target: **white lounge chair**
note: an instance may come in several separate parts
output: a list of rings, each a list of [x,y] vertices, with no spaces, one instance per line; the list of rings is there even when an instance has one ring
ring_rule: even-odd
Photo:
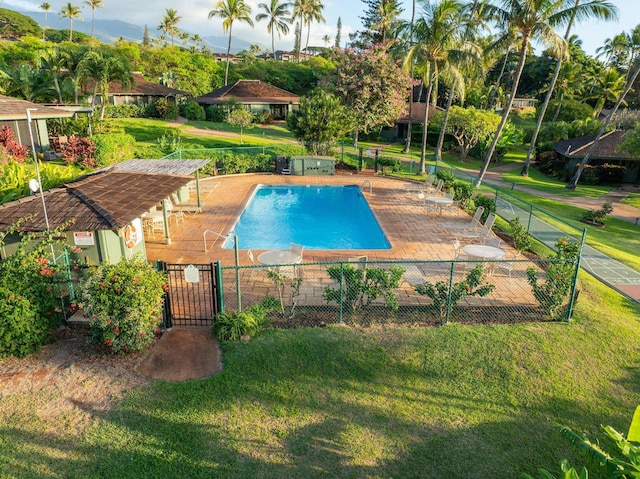
[[[480,206],[476,210],[473,216],[469,223],[450,222],[446,222],[442,224],[444,229],[479,229],[483,226],[481,225],[480,220],[484,212],[484,207]]]
[[[489,214],[485,222],[480,230],[475,229],[467,230],[454,231],[453,233],[454,237],[458,240],[468,240],[473,239],[479,241],[483,241],[488,238],[489,238],[492,232],[491,229],[492,228],[496,218],[496,214]]]

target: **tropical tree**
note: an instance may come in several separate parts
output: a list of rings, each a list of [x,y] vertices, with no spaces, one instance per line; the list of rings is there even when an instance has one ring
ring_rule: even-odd
[[[81,90],[83,80],[85,79],[85,67],[84,60],[86,51],[82,50],[71,49],[64,51],[64,67],[66,71],[65,81],[70,83],[73,91],[73,98],[74,104],[79,104],[79,94]]]
[[[532,41],[536,41],[546,46],[553,53],[559,56],[566,50],[566,41],[555,32],[554,28],[566,25],[574,18],[579,21],[589,18],[593,18],[596,12],[602,10],[598,8],[594,9],[590,3],[567,7],[567,1],[531,0],[502,0],[499,5],[488,3],[483,6],[488,16],[501,24],[513,26],[519,43],[519,60],[514,76],[511,90],[507,104],[504,109],[501,122],[486,153],[483,164],[478,175],[477,183],[480,184],[492,159],[501,134],[507,122],[513,103],[515,99],[529,48]]]
[[[369,132],[386,125],[391,125],[405,110],[407,93],[410,87],[410,81],[407,73],[392,61],[383,45],[379,44],[363,51],[357,52],[352,49],[335,51],[333,57],[336,66],[335,70],[321,81],[334,90],[335,94],[340,98],[349,111],[353,113],[357,119],[354,129],[354,146],[357,146],[359,132]]]
[[[415,62],[416,66],[416,72],[422,76],[422,81],[427,87],[425,111],[424,115],[420,165],[421,174],[426,174],[426,154],[429,104],[436,95],[433,90],[437,90],[437,81],[442,71],[450,68],[450,56],[456,48],[456,41],[460,38],[459,31],[461,23],[458,19],[462,9],[462,4],[457,0],[443,0],[439,3],[424,2],[422,15],[415,24],[415,31],[417,44],[411,47],[405,61],[405,65],[410,65]]]
[[[248,110],[244,108],[236,108],[231,110],[228,114],[226,118],[226,122],[232,125],[240,128],[240,143],[243,143],[242,137],[243,133],[243,129],[251,125],[253,121],[253,114]]]
[[[50,74],[53,82],[53,85],[57,95],[59,103],[63,103],[60,83],[62,72],[65,68],[65,60],[66,62],[65,54],[61,51],[59,47],[54,48],[50,48],[40,51],[40,65],[42,69]]]
[[[80,8],[78,6],[74,5],[70,2],[69,2],[61,8],[59,12],[60,18],[68,18],[70,22],[69,39],[70,43],[72,41],[73,27],[73,20],[76,19],[81,20],[83,19]]]
[[[51,9],[51,5],[47,2],[43,2],[39,7],[44,13],[44,23],[43,34],[42,38],[44,42],[46,37],[47,23],[47,15],[48,13]]]
[[[323,34],[322,40],[325,44],[325,47],[329,47],[328,46],[331,42],[331,36],[327,34],[325,34],[324,36]]]
[[[546,111],[553,95],[554,89],[562,71],[564,56],[560,55],[557,60],[554,72],[549,85],[545,99],[538,113],[537,123],[531,138],[530,145],[525,162],[521,172],[522,176],[528,176],[528,171],[531,159],[536,147],[538,135],[542,126]],[[592,8],[592,17],[602,20],[612,20],[617,19],[618,9],[606,0],[590,0],[583,4]],[[568,22],[564,38],[568,43],[571,37],[571,31],[573,24],[576,19],[577,10],[574,10]],[[574,8],[576,8],[581,5],[582,0],[575,0]],[[563,99],[559,99],[558,110],[562,100]],[[571,71],[565,68],[565,74]]]
[[[47,73],[40,69],[27,64],[22,64],[13,68],[2,71],[5,78],[5,91],[6,95],[24,99],[30,101],[39,101],[50,100],[52,91],[50,78]]]
[[[281,35],[287,35],[289,32],[289,25],[291,22],[291,13],[289,9],[291,3],[278,0],[271,0],[270,4],[262,3],[258,4],[258,8],[263,10],[262,12],[257,14],[255,18],[257,22],[264,20],[268,20],[267,27],[267,31],[271,34],[272,40],[272,48],[273,58],[276,59],[275,50],[275,33],[277,33],[280,40]]]
[[[407,134],[403,153],[409,153],[411,145],[413,124],[412,120],[413,112],[413,90],[414,68],[414,62],[411,62],[409,69],[409,74],[411,81],[411,88],[409,93],[408,110],[408,117]],[[412,12],[410,21],[408,25],[409,35],[409,39],[408,44],[409,48],[413,47],[414,39],[414,32],[416,8],[416,0],[412,0]]]
[[[628,59],[627,44],[627,38],[624,32],[607,39],[604,42],[603,46],[596,48],[596,58],[604,57],[606,64],[611,68],[621,69]]]
[[[305,50],[308,49],[309,37],[310,35],[311,23],[316,22],[325,22],[325,19],[322,13],[324,7],[320,0],[294,0],[291,21],[299,20],[300,28],[297,32],[298,36],[296,40],[297,44],[296,57],[299,62],[300,52],[302,41],[301,36],[303,27],[307,26],[307,36]]]
[[[335,48],[340,48],[342,32],[342,22],[341,17],[338,17],[337,23],[336,26],[336,31],[335,42],[334,44]]]
[[[95,81],[93,96],[92,107],[95,103],[95,96],[99,90],[101,97],[101,112],[100,119],[103,120],[109,93],[109,84],[113,81],[118,80],[125,86],[131,83],[133,80],[131,72],[127,64],[119,56],[105,54],[95,51],[90,51],[85,56],[83,63],[84,68],[88,76]]]
[[[460,153],[460,161],[464,162],[470,150],[479,143],[487,141],[495,130],[500,121],[500,117],[494,111],[478,109],[471,107],[464,108],[457,106],[452,106],[450,110],[449,117],[444,131],[455,139],[458,144]],[[434,117],[434,121],[440,120],[439,116],[444,116],[444,113],[439,113]]]
[[[166,9],[160,24],[156,29],[164,31],[165,36],[170,35],[172,47],[174,44],[174,37],[179,31],[177,25],[182,18],[182,17],[178,15],[176,10],[170,8]]]
[[[387,0],[383,0],[379,2],[377,14],[378,14],[378,20],[371,25],[371,29],[378,33],[382,43],[387,42],[387,36],[392,29],[397,25],[397,20],[398,16],[401,12],[401,9],[396,1]]]
[[[594,86],[592,95],[588,97],[596,101],[594,108],[594,117],[597,118],[604,107],[606,102],[615,102],[625,87],[626,77],[617,70],[611,68],[606,70],[603,74],[596,79],[596,83]]]
[[[301,99],[299,108],[287,117],[287,123],[294,136],[302,142],[310,154],[326,155],[331,153],[332,145],[343,137],[349,130],[351,123],[348,113],[337,96],[317,88],[308,96]]]
[[[92,12],[91,37],[92,36],[94,35],[95,13],[96,9],[100,8],[104,8],[104,4],[103,4],[102,0],[86,0],[82,2],[87,7],[91,8]]]
[[[244,22],[253,27],[253,22],[251,18],[251,7],[246,4],[244,0],[219,0],[216,4],[215,8],[209,12],[208,17],[210,19],[215,17],[219,17],[223,19],[222,29],[224,33],[229,32],[228,48],[227,49],[225,75],[225,87],[228,83],[228,76],[232,35],[232,29],[234,21]]]

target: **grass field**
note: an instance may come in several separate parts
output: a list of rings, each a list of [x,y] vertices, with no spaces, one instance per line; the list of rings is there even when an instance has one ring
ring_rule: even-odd
[[[626,197],[623,201],[623,203],[628,204],[635,207],[640,209],[640,193],[631,193],[630,195]]]
[[[524,177],[520,175],[520,170],[518,169],[503,173],[502,178],[505,182],[534,189],[561,196],[570,197],[601,198],[614,188],[611,186],[578,184],[575,190],[571,190],[567,189],[564,182],[547,176],[541,173],[535,168],[530,168],[528,177]]]

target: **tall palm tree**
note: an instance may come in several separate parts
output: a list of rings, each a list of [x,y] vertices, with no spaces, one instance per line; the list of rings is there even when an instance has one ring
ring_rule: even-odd
[[[64,62],[64,66],[66,71],[65,80],[71,84],[73,90],[74,100],[74,104],[79,104],[79,95],[82,83],[85,78],[85,70],[83,61],[85,57],[86,51],[82,50],[70,49],[64,52],[65,61]]]
[[[100,119],[103,120],[109,93],[109,85],[112,81],[119,80],[125,87],[132,82],[133,78],[130,70],[124,61],[119,57],[112,55],[105,54],[95,51],[90,51],[85,56],[83,63],[84,68],[88,76],[95,81],[93,96],[92,107],[95,103],[96,94],[99,90],[101,97],[101,114]]]
[[[65,56],[58,46],[55,48],[49,48],[42,51],[39,53],[40,65],[43,70],[48,72],[51,76],[58,99],[59,103],[63,103],[62,95],[60,85],[60,81],[64,67],[65,69]]]
[[[306,12],[304,19],[307,25],[307,36],[305,46],[305,51],[308,50],[310,34],[311,24],[315,22],[320,23],[325,23],[326,20],[322,13],[324,6],[320,0],[309,0],[309,7]]]
[[[371,26],[371,29],[377,31],[380,35],[382,39],[382,43],[385,43],[387,39],[387,35],[392,29],[397,22],[397,18],[400,13],[400,10],[396,2],[381,1],[378,6],[377,12],[378,14],[378,21]]]
[[[182,18],[182,17],[178,15],[176,10],[170,8],[166,9],[161,22],[157,29],[162,30],[166,34],[170,35],[172,47],[174,44],[174,37],[179,31],[177,25]]]
[[[403,153],[409,153],[411,144],[413,124],[412,120],[413,110],[413,89],[414,67],[414,63],[412,62],[409,68],[409,73],[411,80],[411,88],[409,94],[408,115],[407,134]],[[414,29],[416,9],[416,0],[412,0],[412,12],[410,22],[408,26],[409,28],[409,48],[413,47],[414,37]]]
[[[83,0],[83,4],[88,7],[91,8],[92,12],[91,37],[92,36],[94,35],[95,13],[96,9],[100,8],[104,8],[104,4],[103,4],[102,0]]]
[[[291,13],[289,9],[291,3],[278,0],[271,0],[270,4],[262,3],[258,4],[258,8],[263,10],[262,12],[257,14],[255,18],[257,22],[264,20],[268,20],[267,27],[267,31],[272,35],[272,49],[273,57],[275,60],[275,33],[277,32],[279,40],[282,34],[287,35],[289,31],[289,25],[291,21],[290,17]]]
[[[308,29],[305,50],[307,50],[309,41],[311,23],[316,22],[325,22],[325,19],[322,13],[324,7],[320,0],[295,0],[293,4],[292,15],[292,22],[298,19],[300,24],[300,28],[298,32],[298,37],[296,41],[297,48],[296,53],[296,57],[299,62],[301,46],[302,44],[301,37],[302,31],[306,25]]]
[[[528,176],[529,166],[536,146],[538,135],[541,129],[545,114],[552,97],[555,86],[561,72],[564,60],[563,56],[559,56],[557,60],[553,76],[551,79],[545,99],[539,111],[536,126],[531,138],[530,145],[524,165],[521,172],[521,176]],[[592,17],[601,20],[616,20],[618,11],[617,8],[607,1],[603,0],[589,0],[583,5],[592,8]],[[564,39],[568,42],[571,37],[571,30],[576,17],[577,10],[574,10],[566,29]],[[575,0],[575,8],[581,5],[582,0]]]
[[[538,41],[557,54],[566,50],[566,41],[554,31],[554,28],[566,25],[574,18],[578,21],[588,18],[593,18],[595,12],[590,5],[584,4],[565,8],[568,2],[561,0],[501,0],[499,6],[488,2],[484,7],[488,15],[500,24],[513,25],[517,34],[519,45],[519,60],[514,76],[512,87],[507,104],[503,111],[502,118],[484,158],[483,165],[478,175],[477,184],[481,183],[491,161],[501,134],[507,122],[517,91],[527,55],[528,50],[532,41]]]
[[[251,12],[251,7],[246,4],[244,0],[219,0],[216,4],[214,9],[209,12],[208,17],[210,19],[215,17],[219,17],[223,19],[223,32],[229,32],[229,36],[225,72],[225,87],[228,83],[228,76],[233,23],[237,20],[249,24],[252,28],[254,24],[250,16]]]
[[[44,22],[43,35],[42,40],[44,41],[46,36],[47,24],[47,15],[48,13],[51,9],[51,5],[47,2],[43,2],[39,7],[44,13]]]
[[[438,3],[434,3],[424,0],[422,2],[423,9],[421,18],[416,22],[415,29],[417,44],[411,47],[405,61],[405,65],[410,65],[415,62],[417,72],[421,74],[423,82],[427,87],[425,110],[423,121],[423,127],[420,163],[420,174],[426,174],[426,156],[429,104],[435,96],[434,92],[437,88],[437,80],[442,70],[446,70],[450,67],[449,56],[459,38],[457,34],[460,23],[458,19],[463,6],[459,0],[442,0]]]
[[[627,38],[624,32],[607,39],[604,42],[603,46],[596,48],[596,58],[604,57],[606,65],[613,68],[621,68],[623,64],[627,62]]]
[[[602,75],[597,78],[597,82],[594,87],[592,95],[588,98],[596,100],[596,103],[594,109],[594,117],[597,118],[607,102],[615,102],[625,88],[626,82],[626,77],[617,70],[612,68],[605,71]]]
[[[68,18],[70,22],[70,26],[69,39],[70,43],[72,41],[73,25],[73,20],[76,19],[81,20],[83,19],[80,8],[78,6],[74,5],[70,2],[69,2],[60,9],[59,14],[61,18]]]

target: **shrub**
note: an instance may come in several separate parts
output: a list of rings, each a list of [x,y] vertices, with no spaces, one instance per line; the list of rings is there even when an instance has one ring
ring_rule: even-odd
[[[63,146],[62,151],[65,163],[76,163],[88,168],[94,168],[97,164],[95,157],[95,146],[92,140],[87,138],[83,138],[75,136],[71,136],[68,140],[68,143]]]
[[[468,296],[478,296],[482,297],[486,296],[495,289],[495,285],[489,284],[484,282],[484,272],[482,264],[478,264],[469,272],[464,280],[453,284],[449,292],[449,282],[443,281],[439,281],[434,284],[427,282],[415,286],[415,289],[419,294],[427,296],[433,300],[434,307],[438,310],[441,318],[446,318],[448,305],[452,308],[460,301]]]
[[[599,182],[602,184],[617,184],[622,182],[626,173],[626,167],[621,165],[615,165],[606,163],[602,165],[598,165],[596,169]]]
[[[576,120],[582,120],[593,117],[593,108],[587,104],[581,102],[577,100],[564,98],[562,102],[557,119],[557,120],[570,122]],[[552,100],[549,104],[549,106],[545,114],[545,121],[550,121],[553,117],[557,108],[557,100]]]
[[[454,194],[454,200],[459,201],[462,206],[467,206],[471,197],[473,193],[473,186],[469,183],[465,181],[461,180],[455,180],[452,185],[452,189]]]
[[[387,157],[378,157],[378,164],[382,169],[382,174],[385,175],[385,169],[387,169],[392,173],[398,172],[402,170],[402,164],[401,160],[393,158]]]
[[[590,210],[583,214],[582,218],[583,220],[603,225],[607,216],[611,214],[613,210],[612,203],[611,201],[606,201],[603,205],[601,209],[597,210]]]
[[[236,341],[241,339],[245,336],[254,336],[260,332],[265,323],[267,309],[260,305],[255,305],[243,312],[235,311],[225,311],[218,314],[212,326],[212,331],[220,341]]]
[[[175,129],[165,131],[162,137],[158,138],[157,142],[162,152],[166,155],[176,152],[182,148],[181,140],[180,131]]]
[[[436,174],[437,181],[441,179],[444,181],[443,186],[443,190],[450,190],[453,184],[456,179],[455,175],[449,170],[439,170]]]
[[[536,155],[536,167],[543,173],[550,176],[561,179],[566,179],[567,175],[566,160],[562,159],[552,151],[545,151]]]
[[[87,278],[80,291],[80,305],[84,310],[85,315],[89,317],[93,340],[102,345],[112,353],[122,354],[141,350],[149,346],[153,340],[155,331],[161,322],[163,294],[166,287],[164,275],[154,269],[139,257],[128,260],[122,259],[118,264],[104,264],[94,269],[90,269]]]
[[[115,134],[101,135],[94,135],[92,139],[95,145],[95,157],[97,166],[106,166],[134,158],[134,150],[136,142],[134,137],[128,134],[122,133]]]
[[[16,139],[12,129],[5,124],[0,130],[0,146],[7,155],[16,162],[23,163],[28,154],[28,148],[24,145],[20,145]],[[0,164],[4,164],[7,159],[4,154],[0,163]]]
[[[180,104],[179,111],[180,115],[184,117],[189,120],[196,121],[205,121],[206,117],[205,111],[203,107],[194,101],[185,101]]]
[[[227,113],[225,109],[216,105],[210,105],[205,109],[206,119],[207,121],[216,122],[224,122],[226,117]]]
[[[576,242],[570,242],[567,237],[561,237],[556,243],[556,253],[553,259],[557,260],[548,267],[545,272],[545,282],[541,284],[538,280],[538,273],[537,268],[531,267],[526,270],[527,280],[532,287],[533,295],[543,309],[549,314],[550,318],[554,320],[558,318],[561,312],[561,307],[570,293],[572,286],[576,268],[575,261],[570,261],[576,259],[580,251],[580,244]]]
[[[496,206],[495,199],[490,197],[478,194],[473,198],[474,205],[476,209],[480,206],[484,207],[484,211],[480,221],[484,222],[488,216],[488,215],[496,212]]]
[[[117,105],[107,104],[105,107],[105,118],[132,118],[141,117],[145,116],[146,110],[146,105],[138,105],[134,104],[122,105]],[[96,107],[96,114],[95,116],[99,118],[99,113],[101,106]]]
[[[242,173],[246,173],[251,168],[252,164],[252,160],[249,155],[241,154],[235,154],[231,152],[227,152],[224,157],[223,161],[223,165],[224,169],[227,174]]]
[[[153,118],[158,118],[168,120],[175,120],[178,116],[178,108],[175,104],[170,102],[164,98],[160,98],[153,102],[149,104],[146,109],[145,116]]]
[[[514,217],[509,223],[511,230],[511,234],[515,247],[518,252],[526,251],[530,249],[532,244],[533,238],[528,232],[527,234],[526,228],[520,221],[519,217]]]
[[[38,313],[27,298],[3,287],[0,287],[0,358],[5,358],[10,356],[23,357],[38,350],[39,346],[45,343],[49,325],[38,320]]]

